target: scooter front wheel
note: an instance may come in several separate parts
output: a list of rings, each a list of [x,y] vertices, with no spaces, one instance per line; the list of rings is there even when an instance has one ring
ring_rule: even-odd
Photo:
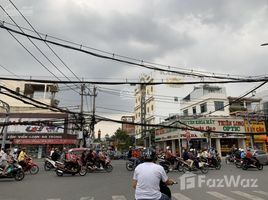
[[[25,176],[24,171],[20,170],[18,172],[17,170],[17,174],[16,172],[14,179],[15,178],[16,181],[21,181],[24,177]]]
[[[63,172],[62,172],[58,170],[56,170],[57,177],[58,176],[63,176]]]
[[[114,167],[110,164],[108,164],[105,168],[106,172],[112,172],[113,168]]]
[[[80,177],[81,176],[85,176],[87,173],[87,168],[85,167],[81,167],[81,168],[79,172]]]

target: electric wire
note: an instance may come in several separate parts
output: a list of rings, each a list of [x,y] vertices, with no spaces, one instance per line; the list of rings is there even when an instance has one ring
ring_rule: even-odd
[[[52,66],[66,78],[67,78],[67,80],[71,81],[55,64],[50,60],[36,44],[28,37],[27,38],[40,53],[45,57],[48,62],[52,64]],[[38,63],[44,68],[51,74],[56,78],[59,80],[60,80],[53,72],[46,67],[43,63],[41,65],[41,61],[36,58],[38,57],[33,56],[33,55],[28,49],[27,52],[30,53],[30,55],[34,57],[35,60],[38,60]],[[18,24],[17,24],[14,20],[0,4],[1,9],[5,12],[5,13],[17,26],[19,28]],[[8,31],[17,42],[22,45],[22,43],[16,38],[15,37],[10,31]],[[23,44],[23,47],[26,51],[26,48]],[[19,29],[22,31],[23,34],[25,32],[21,29]],[[74,92],[78,93],[75,89]]]
[[[49,38],[75,45],[81,47],[93,50],[102,53],[106,53],[104,54],[110,55],[114,57],[116,56],[120,58],[124,58],[130,60],[136,61],[139,62],[148,63],[148,64],[160,66],[168,68],[174,68],[183,70],[188,71],[192,73],[210,73],[213,75],[217,74],[218,75],[222,75],[228,77],[235,77],[233,76],[240,77],[259,77],[262,75],[252,76],[248,76],[234,75],[218,73],[202,71],[198,70],[191,70],[180,67],[176,67],[164,64],[155,63],[153,62],[147,61],[143,59],[132,58],[132,57],[122,55],[113,53],[95,48],[80,44],[70,41],[53,36],[39,32],[38,32],[39,34],[44,36],[47,38]],[[24,30],[26,30],[30,32],[34,32],[32,30],[21,26],[19,27],[23,29]],[[5,23],[11,26],[16,26],[13,24],[9,23],[2,20],[2,23]],[[268,45],[266,44],[262,44],[261,46]]]
[[[6,25],[2,24],[1,23],[0,28],[5,29],[14,33],[37,40],[42,41],[55,45],[60,46],[64,48],[70,49],[94,56],[99,58],[111,60],[118,62],[136,66],[149,69],[158,71],[174,73],[177,74],[190,76],[202,78],[208,78],[223,79],[241,81],[250,80],[252,80],[248,78],[246,79],[237,78],[227,77],[223,77],[214,75],[212,76],[204,74],[196,74],[178,71],[173,70],[169,70],[161,68],[156,67],[151,65],[146,65],[142,63],[137,63],[130,61],[125,60],[107,56],[99,54],[89,51],[82,49],[82,45],[80,48],[78,48],[68,45],[63,44],[49,40],[36,37],[32,35],[28,34],[18,31],[15,30],[5,26]]]

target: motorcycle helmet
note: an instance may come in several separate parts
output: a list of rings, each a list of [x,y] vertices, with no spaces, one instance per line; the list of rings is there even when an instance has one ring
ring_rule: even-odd
[[[154,149],[152,148],[147,148],[145,149],[144,149],[143,153],[143,157],[144,161],[152,162],[153,161],[156,159],[156,153]]]

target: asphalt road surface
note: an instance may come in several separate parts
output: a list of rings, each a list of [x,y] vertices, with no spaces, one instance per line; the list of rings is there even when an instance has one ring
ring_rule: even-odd
[[[0,179],[0,200],[127,200],[134,200],[134,190],[131,186],[133,172],[127,171],[125,167],[125,161],[121,160],[111,161],[115,169],[110,173],[90,173],[83,177],[79,176],[64,175],[63,177],[58,177],[54,171],[43,171],[43,161],[39,159],[40,172],[36,175],[26,174],[25,178],[22,182],[17,182],[11,179]],[[236,168],[233,164],[227,165],[224,162],[221,170],[210,170],[206,176],[200,173],[193,174],[189,173],[185,174],[175,171],[168,173],[169,176],[178,181],[177,185],[170,186],[173,195],[173,199],[178,200],[204,200],[202,199],[211,200],[217,199],[224,200],[268,200],[268,166],[265,166],[261,172],[256,169],[250,169],[246,171]]]

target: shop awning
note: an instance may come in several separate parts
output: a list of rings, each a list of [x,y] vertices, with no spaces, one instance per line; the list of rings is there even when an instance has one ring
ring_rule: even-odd
[[[12,143],[15,144],[76,144],[77,139],[14,139]]]

